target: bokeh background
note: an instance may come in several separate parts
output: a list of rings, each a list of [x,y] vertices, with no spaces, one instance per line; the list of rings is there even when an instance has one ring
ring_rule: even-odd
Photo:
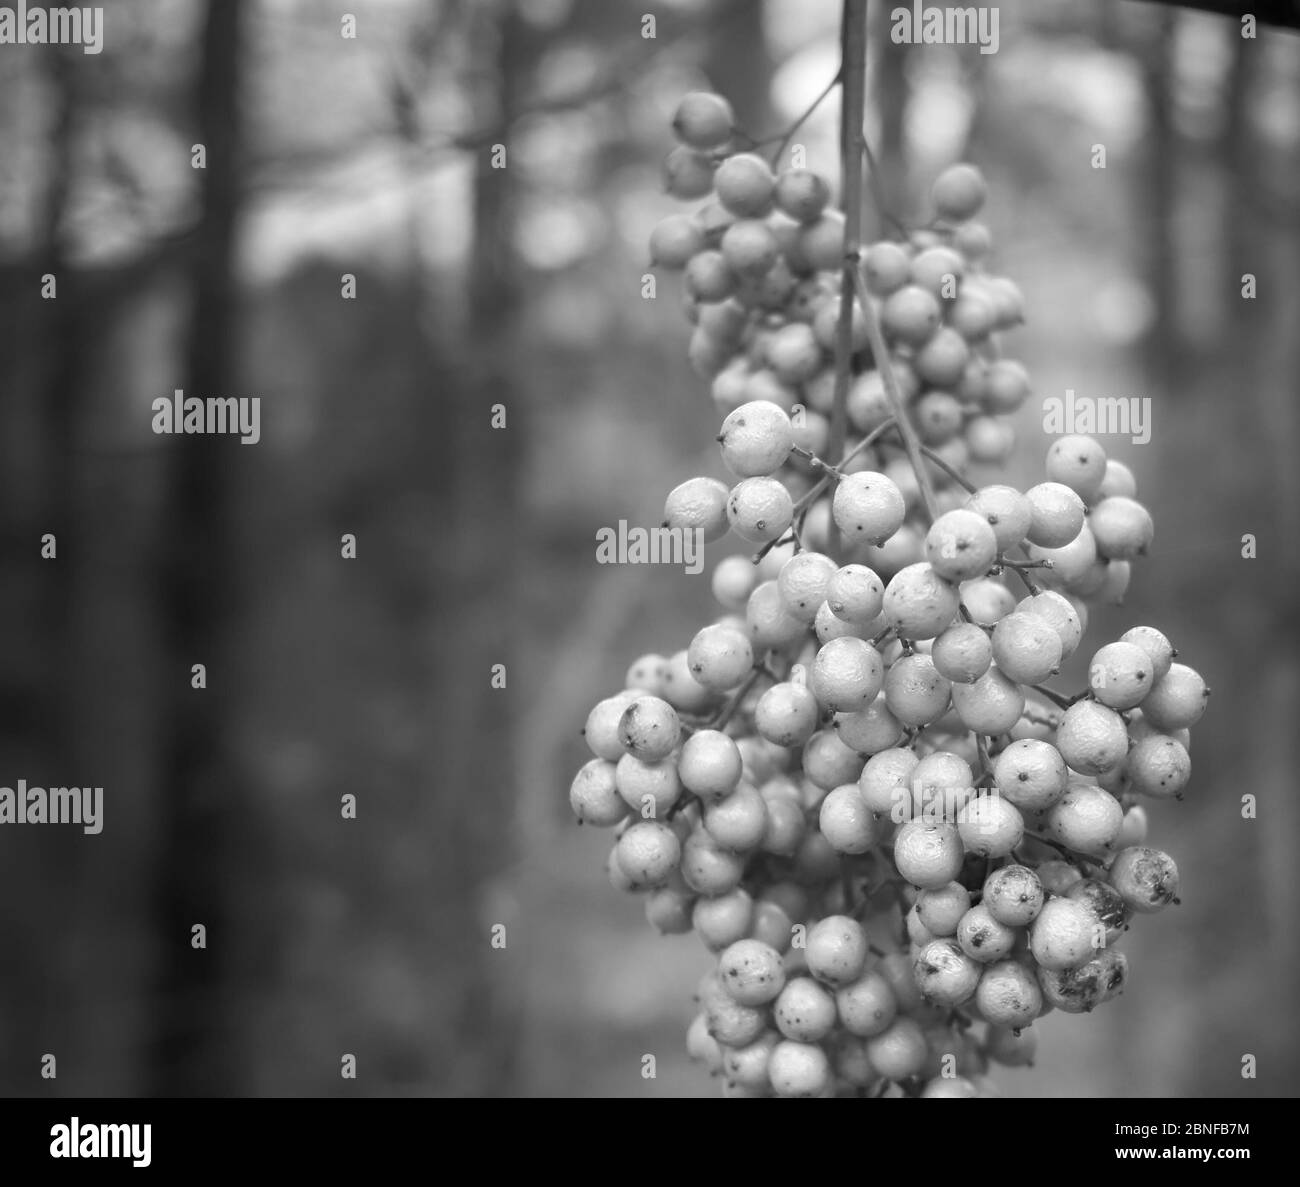
[[[751,135],[780,132],[836,72],[836,0],[111,0],[101,55],[70,47],[0,46],[0,783],[103,785],[105,829],[0,827],[0,1094],[708,1095],[717,1089],[683,1054],[692,988],[709,960],[694,937],[659,939],[604,877],[605,840],[573,825],[566,803],[586,712],[640,653],[679,650],[712,612],[707,580],[670,567],[596,565],[598,526],[658,522],[664,492],[693,473],[719,473],[708,390],[689,368],[676,278],[642,299],[649,228],[672,208],[658,175],[680,92],[708,85],[728,94]],[[1193,744],[1194,784],[1185,802],[1154,807],[1152,837],[1179,859],[1184,903],[1130,933],[1131,989],[1094,1016],[1046,1018],[1038,1067],[998,1073],[1007,1093],[1098,1096],[1292,1094],[1300,1083],[1295,1012],[1300,963],[1297,767],[1297,380],[1300,352],[1300,38],[1267,25],[1245,40],[1235,16],[1115,0],[1001,3],[999,52],[889,44],[886,6],[872,1],[868,127],[886,205],[914,220],[937,170],[964,157],[987,173],[997,262],[1027,293],[1028,324],[1006,344],[1036,378],[1011,475],[1032,482],[1042,466],[1041,399],[1062,394],[1150,397],[1155,419],[1150,444],[1105,443],[1135,470],[1158,535],[1123,608],[1093,616],[1098,643],[1138,621],[1161,625],[1216,690]],[[180,386],[189,394],[262,398],[262,442],[153,436],[150,403]],[[836,177],[837,94],[798,133],[812,167]],[[1241,819],[1245,793],[1259,797],[1258,820]],[[339,1077],[344,1053],[357,1056],[357,1080]],[[190,948],[192,924],[207,926],[207,949]],[[191,688],[192,664],[207,665],[208,688]]]

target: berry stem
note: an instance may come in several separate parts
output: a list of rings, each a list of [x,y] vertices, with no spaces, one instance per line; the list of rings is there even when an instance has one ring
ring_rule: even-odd
[[[843,78],[844,67],[842,62],[840,67],[823,89],[781,137],[772,158],[772,165],[774,170],[778,167],[781,157],[795,135]]]
[[[867,0],[844,0],[841,30],[841,152],[843,187],[842,203],[845,216],[844,260],[841,279],[840,304],[835,343],[835,380],[828,451],[833,458],[843,451],[848,429],[847,400],[851,377],[853,308],[861,232],[865,139],[863,135],[866,101],[866,72]],[[840,551],[839,528],[832,518],[829,534],[829,550],[833,557]]]
[[[924,463],[923,448],[914,428],[907,417],[905,404],[892,364],[879,319],[860,268],[855,266],[852,270],[859,303],[862,307],[874,360],[882,378],[886,394],[891,406],[894,421],[919,487],[930,524],[937,518],[937,508],[933,489],[928,471]]]
[[[922,454],[929,460],[945,472],[964,489],[970,494],[974,494],[978,489],[937,453],[922,444],[920,448]]]
[[[1048,699],[1059,708],[1064,709],[1069,708],[1074,703],[1074,699],[1070,698],[1058,693],[1044,685],[1038,684],[1030,685],[1032,689]]]
[[[753,687],[760,676],[772,676],[764,664],[758,663],[734,693],[715,719],[710,728],[721,732],[734,716],[744,698]]]

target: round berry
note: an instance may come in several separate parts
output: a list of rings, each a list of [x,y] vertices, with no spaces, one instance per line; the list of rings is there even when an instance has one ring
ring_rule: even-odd
[[[1038,684],[1060,670],[1062,655],[1061,637],[1052,625],[1039,616],[1017,611],[1001,619],[994,628],[991,641],[993,662],[1012,680],[1024,684]]]
[[[887,584],[883,602],[885,621],[906,639],[929,639],[938,635],[951,623],[959,609],[959,595],[956,586],[943,578],[930,563],[916,563],[903,568]]]
[[[738,1003],[749,1006],[758,1006],[774,1000],[785,986],[785,970],[780,953],[768,945],[752,939],[742,939],[725,948],[720,958],[718,970],[727,991]]]
[[[862,542],[882,543],[895,533],[903,523],[906,512],[903,496],[894,482],[882,474],[873,472],[857,472],[849,475],[837,485],[832,502],[832,511],[835,522],[850,544]]]
[[[1193,726],[1203,715],[1210,692],[1200,674],[1190,667],[1172,662],[1167,672],[1157,680],[1142,703],[1143,718],[1161,731],[1170,733]]]
[[[1017,411],[1028,399],[1031,389],[1028,373],[1018,361],[1010,359],[998,359],[990,364],[985,375],[983,390],[983,405],[989,413],[1011,413]]]
[[[787,488],[776,479],[768,477],[751,477],[743,480],[731,490],[727,506],[728,519],[733,531],[747,541],[757,544],[763,544],[776,539],[786,532],[793,520],[793,503]]]
[[[712,149],[725,144],[732,136],[735,120],[731,105],[724,97],[712,92],[695,91],[686,93],[680,101],[672,121],[672,127],[675,134],[684,144],[697,149]]]
[[[905,250],[899,244],[889,241],[880,241],[867,248],[862,256],[862,271],[869,291],[876,296],[887,297],[906,284],[910,278],[911,261]]]
[[[1084,627],[1078,611],[1066,596],[1056,591],[1049,590],[1026,598],[1014,606],[1016,610],[1040,616],[1056,629],[1062,644],[1062,659],[1068,658],[1075,651],[1082,639]]]
[[[938,298],[928,290],[914,283],[903,286],[885,299],[880,312],[882,327],[886,335],[899,342],[916,347],[925,343],[938,330],[941,320],[941,307]]]
[[[961,868],[964,857],[962,843],[956,828],[950,824],[910,820],[902,824],[896,835],[894,845],[894,861],[900,875],[913,885],[923,889],[936,889],[955,879]]]
[[[1105,450],[1093,437],[1082,435],[1069,435],[1056,440],[1048,450],[1045,467],[1048,480],[1069,487],[1086,502],[1091,502],[1097,497],[1106,473],[1107,461]]]
[[[1007,1067],[1032,1066],[1037,1052],[1037,1034],[1031,1029],[1018,1030],[1013,1028],[990,1027],[985,1043],[985,1050],[989,1058]],[[984,1000],[977,989],[976,1002],[984,1013]],[[1035,980],[1034,989],[1039,990]]]
[[[820,731],[813,736],[804,747],[803,760],[803,772],[816,787],[829,790],[844,783],[857,780],[865,764],[864,756],[848,746],[833,729]]]
[[[958,830],[965,852],[980,856],[998,858],[1007,856],[1020,844],[1024,834],[1024,819],[1017,808],[998,794],[981,794],[968,801],[958,814]]]
[[[1024,494],[1030,505],[1031,520],[1027,538],[1030,542],[1044,547],[1059,548],[1075,539],[1084,525],[1085,507],[1081,498],[1067,486],[1054,482],[1044,482],[1028,489]]]
[[[1107,949],[1077,968],[1062,970],[1041,969],[1039,973],[1039,980],[1045,1003],[1070,1014],[1086,1013],[1120,993],[1127,979],[1127,959],[1121,951]]]
[[[1045,903],[1030,929],[1030,950],[1035,960],[1045,969],[1060,970],[1075,968],[1089,960],[1104,943],[1104,929],[1089,909],[1079,901],[1063,898],[1050,898]]]
[[[888,709],[895,718],[904,725],[914,727],[928,724],[942,715],[950,704],[951,682],[938,672],[930,656],[918,653],[897,659],[885,675],[884,692]]]
[[[816,220],[804,226],[798,240],[799,251],[809,268],[813,271],[838,269],[843,266],[845,225],[844,217],[841,212],[828,209]]]
[[[689,891],[669,885],[651,891],[647,894],[645,902],[645,914],[647,922],[661,935],[680,935],[689,934],[693,927],[693,907],[697,900]]]
[[[725,1086],[757,1096],[768,1096],[771,1090],[770,1073],[770,1056],[780,1040],[779,1034],[769,1030],[747,1045],[737,1048],[728,1048],[723,1056],[722,1069]]]
[[[789,979],[775,1000],[773,1016],[777,1028],[786,1038],[799,1042],[816,1042],[827,1036],[835,1024],[836,1016],[835,1000],[831,991],[807,975]]]
[[[1065,711],[1057,731],[1056,746],[1069,767],[1083,775],[1099,775],[1112,769],[1124,759],[1128,749],[1128,734],[1124,721],[1114,710],[1093,701],[1083,700],[1072,705]]]
[[[690,216],[683,214],[672,214],[664,218],[652,229],[649,239],[650,256],[652,265],[681,270],[694,255],[706,248],[706,242],[698,225]]]
[[[720,847],[736,852],[748,852],[758,847],[765,835],[767,826],[767,811],[765,802],[757,790],[748,784],[741,784],[730,794],[706,805],[703,815],[703,825]]]
[[[941,577],[952,582],[970,580],[986,574],[996,558],[998,547],[994,530],[984,517],[972,510],[958,509],[942,514],[935,520],[926,536],[926,554],[932,568]]]
[[[850,636],[830,640],[820,648],[813,665],[809,685],[818,702],[824,707],[837,712],[851,712],[866,707],[881,690],[884,674],[879,652],[867,641]]]
[[[637,696],[625,709],[619,724],[619,740],[628,754],[648,763],[653,763],[665,758],[674,750],[680,739],[680,723],[677,713],[670,704],[656,696]]]
[[[981,964],[988,964],[1002,959],[1012,951],[1017,938],[1016,931],[993,917],[987,906],[982,903],[971,908],[959,922],[956,934],[957,944],[967,956]]]
[[[1061,798],[1067,788],[1068,772],[1065,761],[1056,747],[1040,739],[1027,738],[1014,741],[994,758],[993,773],[1000,793],[1007,801],[1026,812],[1040,812],[1049,808]]]
[[[1026,496],[1012,487],[1005,485],[990,485],[979,489],[970,498],[967,504],[968,509],[982,516],[993,530],[998,552],[1004,552],[1022,543],[1027,536],[1032,520],[1032,507]]]
[[[1017,960],[1002,960],[985,968],[975,994],[975,1002],[981,1015],[994,1027],[1008,1029],[993,1031],[994,1035],[1010,1034],[1012,1030],[1029,1026],[1042,1013],[1043,995],[1034,974]],[[1009,1061],[990,1044],[988,1055],[1004,1063]],[[1032,1050],[1029,1057],[1011,1055],[1018,1062],[1028,1062],[1032,1055]]]
[[[937,296],[949,299],[956,297],[956,284],[965,272],[965,263],[960,254],[943,244],[933,244],[922,248],[913,258],[910,271],[913,283]]]
[[[716,896],[696,899],[692,911],[692,925],[709,951],[720,951],[745,937],[751,929],[754,913],[754,902],[746,890],[736,887],[730,891]]]
[[[625,754],[616,765],[616,783],[619,794],[632,809],[649,819],[661,818],[680,798],[682,789],[675,762],[670,759],[646,763],[630,754]]]
[[[892,817],[897,806],[903,803],[910,805],[911,799],[910,780],[920,760],[912,750],[899,748],[888,748],[871,756],[866,763],[858,781],[865,802],[873,814]]]
[[[832,1073],[828,1056],[822,1048],[812,1044],[787,1040],[779,1043],[773,1048],[769,1060],[769,1076],[772,1088],[778,1097],[817,1097],[823,1095],[831,1085]]]
[[[996,578],[981,578],[970,582],[963,583],[960,589],[961,599],[974,623],[984,627],[991,627],[1004,616],[1016,609],[1016,601],[1014,596],[1002,581]]]
[[[1168,798],[1180,795],[1190,779],[1191,767],[1190,758],[1184,746],[1174,738],[1159,734],[1152,734],[1137,741],[1129,753],[1126,768],[1133,791],[1155,798]]]
[[[742,771],[742,759],[735,742],[725,734],[717,730],[696,731],[684,742],[678,762],[678,771],[681,782],[689,791],[706,800],[715,800],[730,795],[740,782]]]
[[[1073,780],[1065,794],[1046,814],[1045,822],[1049,834],[1073,851],[1090,856],[1104,856],[1113,849],[1123,823],[1123,809],[1114,796],[1097,785]]]
[[[820,831],[837,852],[847,854],[864,854],[876,845],[880,838],[880,828],[875,817],[867,807],[857,784],[852,782],[836,788],[829,792],[820,807],[819,820]]]
[[[971,354],[966,337],[955,328],[941,325],[925,342],[916,353],[913,362],[919,376],[928,384],[938,388],[950,388],[959,383],[964,373]]]
[[[736,277],[721,252],[714,249],[706,249],[693,256],[685,266],[685,288],[702,302],[720,302],[732,295],[736,285]],[[709,343],[721,344],[722,340],[697,327],[691,343],[694,348],[697,335],[701,336],[698,350],[702,352]],[[724,346],[718,345],[719,364],[714,373],[720,370],[726,359],[720,356]]]
[[[948,166],[936,179],[931,190],[931,200],[938,215],[942,218],[955,222],[961,222],[973,217],[983,205],[987,195],[987,185],[981,173],[976,167],[963,163]]]
[[[702,895],[711,896],[721,895],[738,887],[744,874],[745,862],[743,857],[723,848],[702,828],[689,835],[681,847],[680,864],[682,876],[689,887]]]
[[[924,1067],[928,1053],[927,1039],[919,1024],[913,1018],[900,1016],[883,1032],[867,1040],[867,1052],[870,1063],[884,1078],[899,1081],[914,1076]]]
[[[609,827],[622,821],[629,813],[629,805],[619,796],[615,776],[616,767],[614,763],[600,759],[592,759],[583,766],[573,780],[570,791],[570,806],[580,822],[601,827]]]
[[[630,665],[625,680],[627,691],[634,692],[639,691],[657,696],[661,695],[665,685],[667,673],[667,660],[661,654],[649,653],[640,657]]]
[[[676,653],[668,659],[663,691],[663,697],[680,712],[691,713],[700,713],[714,703],[716,694],[702,685],[695,679],[690,670],[687,650]]]
[[[717,691],[726,691],[739,687],[754,666],[753,648],[745,632],[733,626],[717,624],[700,629],[694,637],[688,649],[688,659],[692,675],[704,687]]]
[[[755,728],[764,739],[784,747],[795,747],[807,741],[816,730],[820,715],[816,699],[805,686],[789,682],[782,682],[767,689],[760,698],[755,708]]]
[[[801,223],[810,223],[816,220],[826,207],[830,197],[829,187],[823,178],[812,170],[791,168],[783,171],[776,181],[775,198],[777,207],[792,218]]]
[[[1174,656],[1174,649],[1166,636],[1155,628],[1147,626],[1136,626],[1126,631],[1120,638],[1120,642],[1133,644],[1143,649],[1150,658],[1152,665],[1153,682],[1161,680],[1168,672]]]
[[[838,569],[830,576],[825,589],[825,598],[831,613],[848,623],[857,624],[873,623],[879,616],[883,607],[884,585],[873,570],[862,564],[848,564]]]
[[[1007,865],[991,873],[984,882],[982,903],[995,921],[1008,927],[1024,927],[1031,923],[1042,910],[1045,898],[1043,886],[1035,871],[1020,865]]]
[[[814,924],[807,934],[805,954],[809,972],[820,981],[841,986],[857,980],[865,966],[868,951],[867,938],[862,926],[853,919],[844,915],[829,915]]]
[[[619,729],[623,713],[629,704],[636,699],[637,693],[631,690],[626,690],[598,702],[588,715],[583,731],[584,738],[595,756],[610,762],[616,762],[625,752],[619,733]]]
[[[675,198],[685,201],[699,199],[710,193],[713,185],[714,162],[710,156],[679,144],[669,152],[662,166],[662,180],[665,192]]]
[[[1179,876],[1176,864],[1170,856],[1162,851],[1142,846],[1124,848],[1116,855],[1108,874],[1109,882],[1119,893],[1128,907],[1137,913],[1154,913],[1176,899],[1179,888]]]
[[[925,999],[932,1004],[943,1007],[955,1007],[967,1001],[974,993],[980,979],[981,969],[979,964],[968,956],[956,942],[950,939],[935,939],[926,944],[915,957],[914,970],[917,982]]]
[[[810,379],[821,369],[823,357],[822,348],[810,326],[800,322],[794,322],[781,327],[772,334],[766,345],[766,358],[772,369],[781,381],[794,385],[800,384]]]
[[[788,414],[776,405],[766,402],[754,401],[742,405],[724,419],[719,436],[722,458],[729,470],[740,478],[762,477],[775,473],[789,456],[793,443],[793,431]]]
[[[1119,710],[1133,709],[1141,703],[1154,683],[1154,666],[1148,653],[1136,644],[1121,641],[1105,645],[1095,653],[1089,667],[1089,686],[1095,698],[1104,705]]]
[[[891,1025],[897,1015],[898,1001],[889,983],[878,971],[870,971],[851,983],[840,988],[835,995],[838,1017],[843,1028],[856,1037],[867,1038],[880,1034]]]
[[[972,461],[988,464],[1003,464],[1009,459],[1015,443],[1015,431],[1013,426],[1004,419],[982,415],[973,417],[966,424],[965,438]]]
[[[741,218],[760,218],[768,214],[773,206],[776,180],[766,161],[755,153],[741,153],[729,157],[719,165],[714,175],[714,188],[721,203],[727,210]]]
[[[1131,916],[1131,912],[1124,902],[1122,896],[1109,883],[1093,878],[1086,878],[1075,884],[1067,893],[1067,897],[1084,903],[1093,913],[1106,930],[1106,945],[1114,944],[1120,937]]]
[[[921,891],[917,897],[915,907],[918,919],[934,937],[946,937],[955,936],[959,922],[970,908],[970,892],[958,882],[952,881],[941,887]]]
[[[743,611],[750,595],[757,584],[757,570],[748,557],[737,555],[727,557],[720,561],[714,569],[711,579],[712,594],[724,609],[735,611]],[[723,512],[724,521],[726,516],[724,497]]]
[[[682,847],[676,833],[671,827],[656,820],[643,820],[632,824],[621,836],[615,845],[614,856],[619,870],[634,888],[651,888],[662,884],[678,866],[682,855]]]
[[[987,672],[992,658],[992,646],[988,633],[973,622],[955,622],[934,639],[931,651],[931,658],[934,668],[950,682],[972,683]]]
[[[948,323],[966,342],[978,342],[984,340],[997,326],[996,306],[984,295],[977,291],[962,290],[948,308]]]
[[[1131,560],[1148,552],[1154,533],[1154,526],[1149,511],[1135,500],[1121,496],[1112,496],[1103,499],[1094,506],[1089,515],[1089,522],[1100,555],[1112,560]]]
[[[789,613],[804,623],[813,623],[820,605],[826,600],[829,584],[837,569],[835,562],[822,553],[804,551],[796,554],[785,562],[778,577],[778,588]]]
[[[1136,496],[1137,486],[1135,477],[1127,466],[1117,460],[1109,459],[1106,464],[1104,477],[1097,493],[1102,498],[1117,496],[1132,498]]]
[[[990,736],[1006,733],[1019,721],[1025,703],[1024,694],[1019,684],[1008,678],[997,666],[990,666],[987,672],[973,683],[952,685],[952,699],[954,708],[966,729]]]
[[[769,649],[779,649],[802,640],[806,631],[806,625],[790,614],[782,597],[776,579],[759,584],[749,597],[746,607],[746,625],[755,650],[759,654]]]

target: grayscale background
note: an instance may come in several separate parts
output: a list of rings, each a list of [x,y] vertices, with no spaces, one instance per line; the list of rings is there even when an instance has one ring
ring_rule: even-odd
[[[658,521],[665,491],[692,473],[718,473],[712,402],[689,366],[675,278],[641,300],[649,228],[675,206],[658,184],[673,107],[683,90],[709,85],[729,95],[746,130],[761,137],[788,124],[837,69],[838,4],[826,0],[110,0],[103,52],[0,45],[0,781],[104,786],[105,829],[0,827],[0,1094],[712,1095],[717,1088],[684,1057],[691,990],[709,960],[696,938],[659,939],[604,876],[604,840],[574,827],[566,802],[587,710],[642,652],[679,650],[712,611],[707,580],[670,567],[598,567],[597,527]],[[1034,374],[1012,480],[1041,471],[1040,399],[1061,394],[1150,397],[1156,411],[1150,444],[1104,443],[1134,469],[1158,533],[1123,609],[1093,615],[1098,643],[1143,620],[1162,626],[1216,692],[1193,741],[1194,781],[1185,803],[1152,810],[1152,839],[1178,857],[1184,904],[1130,932],[1131,989],[1094,1016],[1045,1019],[1038,1068],[996,1073],[1007,1094],[1115,1096],[1293,1093],[1300,1084],[1294,1000],[1300,972],[1297,758],[1297,382],[1300,348],[1300,37],[1274,29],[1245,42],[1234,19],[1151,2],[1001,3],[999,51],[889,45],[883,4],[871,4],[869,124],[889,202],[914,210],[940,167],[966,157],[987,173],[997,262],[1027,293],[1028,325],[1006,343]],[[154,437],[149,404],[177,387],[201,396],[260,396],[263,441]],[[800,133],[812,167],[836,176],[836,97]],[[1259,796],[1259,821],[1240,820],[1242,794]],[[1243,272],[1258,276],[1259,299],[1239,299]],[[357,15],[357,39],[340,36],[340,10]],[[357,1055],[357,1081],[339,1079],[342,1054]],[[40,559],[45,532],[58,535],[58,561]],[[340,559],[342,533],[357,534],[357,560]],[[1259,1057],[1259,1080],[1239,1078],[1245,1053]],[[658,1079],[640,1078],[641,1054],[657,1054]],[[492,404],[507,405],[508,429],[489,428]],[[40,299],[42,274],[58,276],[57,300]],[[191,924],[207,926],[207,950],[190,949]],[[358,796],[358,820],[339,818],[344,794]],[[507,664],[508,689],[491,689],[492,664]],[[39,1077],[43,1054],[57,1055],[57,1081]],[[209,688],[191,690],[190,665],[202,662]],[[1107,170],[1089,168],[1093,144],[1107,146]],[[489,947],[492,924],[506,924],[507,949]],[[1258,536],[1258,560],[1240,558],[1246,532]],[[207,171],[189,167],[196,142],[207,145]]]

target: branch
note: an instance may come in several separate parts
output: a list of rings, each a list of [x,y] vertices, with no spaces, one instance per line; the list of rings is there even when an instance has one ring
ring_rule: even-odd
[[[867,0],[844,0],[841,33],[841,122],[842,202],[845,218],[844,261],[841,280],[840,306],[835,345],[835,380],[828,452],[832,458],[843,451],[847,433],[847,398],[851,380],[852,352],[851,335],[856,273],[860,247],[865,139],[862,134],[865,117],[866,91],[865,84],[867,21]],[[838,526],[831,520],[829,550],[833,555],[839,552],[840,540]]]

